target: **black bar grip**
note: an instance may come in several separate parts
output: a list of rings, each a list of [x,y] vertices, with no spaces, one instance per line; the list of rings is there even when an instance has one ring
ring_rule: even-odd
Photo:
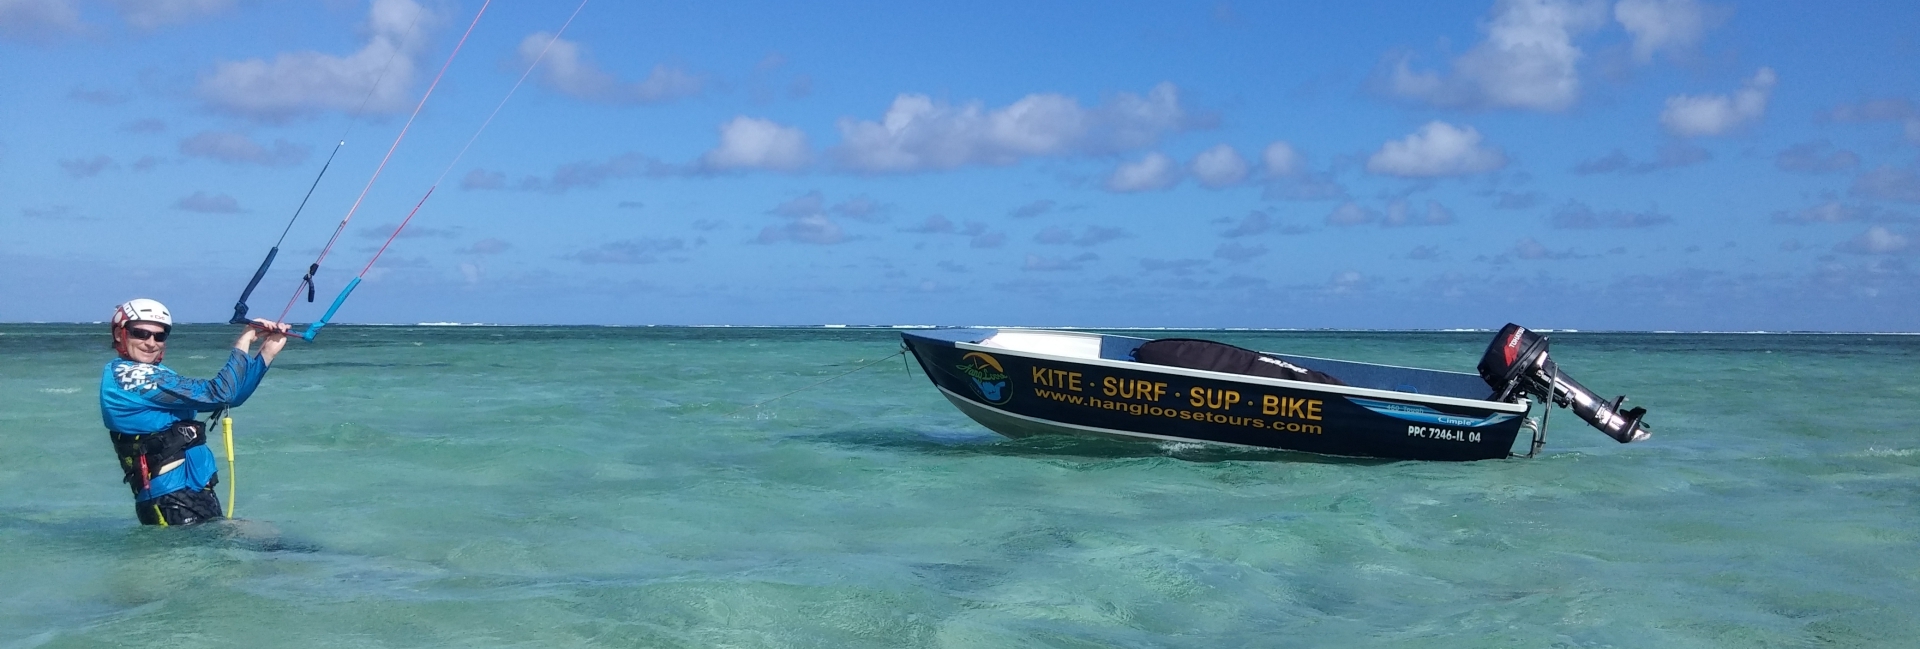
[[[236,303],[234,313],[228,324],[245,324],[249,322],[247,301],[271,265],[277,255],[278,247],[274,246],[269,252],[253,276]]]

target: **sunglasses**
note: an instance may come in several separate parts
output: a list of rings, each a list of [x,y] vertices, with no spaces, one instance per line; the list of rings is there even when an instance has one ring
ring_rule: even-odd
[[[166,331],[156,332],[144,329],[136,328],[127,328],[126,331],[129,336],[136,340],[144,340],[151,339],[157,342],[166,342],[170,333]]]

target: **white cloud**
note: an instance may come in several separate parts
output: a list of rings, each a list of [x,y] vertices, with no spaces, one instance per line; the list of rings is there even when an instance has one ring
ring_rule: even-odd
[[[1197,155],[1190,166],[1191,173],[1200,184],[1209,188],[1220,188],[1238,184],[1249,175],[1249,163],[1232,146],[1220,144]]]
[[[1720,135],[1756,121],[1763,116],[1772,91],[1777,82],[1777,76],[1771,68],[1763,67],[1736,92],[1731,95],[1681,95],[1668,98],[1659,120],[1669,133],[1685,137]]]
[[[1580,84],[1577,65],[1584,53],[1573,43],[1573,36],[1604,23],[1604,5],[1568,0],[1499,0],[1490,19],[1481,26],[1487,38],[1452,62],[1452,76],[1413,70],[1404,55],[1386,75],[1385,86],[1389,93],[1446,107],[1486,107],[1557,111],[1570,107],[1579,98]]]
[[[739,116],[721,126],[720,145],[702,156],[701,166],[716,170],[745,169],[767,169],[789,171],[806,167],[809,157],[805,134],[797,128],[783,126],[768,120]]]
[[[542,85],[562,94],[585,100],[624,103],[657,103],[697,95],[703,90],[704,84],[700,78],[677,68],[657,64],[646,79],[632,83],[623,82],[594,65],[581,45],[546,32],[536,32],[523,39],[517,51],[524,66],[539,62],[541,73],[537,80]]]
[[[1662,51],[1688,51],[1696,45],[1708,27],[1708,15],[1695,0],[1622,0],[1614,6],[1614,17],[1632,37],[1632,52],[1635,60],[1642,63],[1650,62],[1655,53]]]
[[[1278,177],[1293,176],[1305,170],[1305,161],[1303,156],[1293,147],[1285,141],[1276,141],[1269,144],[1263,151],[1262,160],[1266,177]]]
[[[236,4],[235,0],[113,0],[114,4],[118,7],[127,23],[136,28],[150,30],[167,25],[188,22],[198,17],[220,13]]]
[[[1139,160],[1121,165],[1112,172],[1103,185],[1110,191],[1126,193],[1160,190],[1170,188],[1179,181],[1179,173],[1176,164],[1169,156],[1156,152],[1150,154]]]
[[[1506,164],[1506,157],[1500,149],[1481,145],[1482,135],[1471,126],[1463,128],[1434,120],[1402,140],[1388,142],[1368,160],[1366,168],[1370,173],[1407,177],[1439,177],[1477,174],[1501,168]]]
[[[411,58],[423,48],[425,27],[433,18],[412,0],[375,0],[366,23],[367,43],[362,49],[344,57],[316,52],[281,53],[271,62],[260,59],[220,63],[199,81],[197,94],[217,109],[261,119],[279,119],[316,110],[354,111],[365,101],[367,112],[395,112],[412,106],[409,88],[413,83],[417,63]]]
[[[843,141],[835,155],[849,169],[868,172],[908,172],[976,165],[1012,165],[1027,157],[1114,153],[1151,145],[1164,134],[1184,128],[1186,117],[1174,85],[1162,82],[1143,96],[1123,93],[1105,105],[1088,109],[1070,97],[1054,94],[1031,94],[1004,108],[989,111],[978,101],[957,106],[937,101],[923,94],[899,94],[879,122],[842,118],[837,125]]]

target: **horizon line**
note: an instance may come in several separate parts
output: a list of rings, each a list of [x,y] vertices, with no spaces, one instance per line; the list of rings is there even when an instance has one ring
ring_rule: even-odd
[[[1496,333],[1497,328],[1379,328],[1307,327],[1196,327],[1174,326],[1049,326],[1015,325],[852,324],[830,323],[800,324],[603,324],[581,323],[551,324],[511,324],[472,322],[418,322],[414,323],[329,323],[329,327],[450,327],[547,328],[576,327],[623,328],[690,328],[869,329],[894,330],[979,328],[1123,331],[1214,331],[1237,332],[1334,332],[1357,333]],[[1642,334],[1665,335],[1696,334],[1729,335],[1920,335],[1920,332],[1886,331],[1780,330],[1635,330],[1613,329],[1529,328],[1533,331],[1543,333]],[[0,321],[0,325],[53,325],[98,326],[107,321]],[[202,326],[231,324],[223,321],[183,322],[178,325]]]

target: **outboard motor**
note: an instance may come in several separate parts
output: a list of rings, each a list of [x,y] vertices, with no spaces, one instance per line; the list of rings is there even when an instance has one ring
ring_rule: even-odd
[[[1526,394],[1563,407],[1570,407],[1579,417],[1621,443],[1628,443],[1648,439],[1651,433],[1642,421],[1646,409],[1638,407],[1622,412],[1620,408],[1627,398],[1623,395],[1610,403],[1564,374],[1547,355],[1548,338],[1509,322],[1499,333],[1489,346],[1478,366],[1478,372],[1494,391],[1493,400],[1506,401],[1518,394]]]

